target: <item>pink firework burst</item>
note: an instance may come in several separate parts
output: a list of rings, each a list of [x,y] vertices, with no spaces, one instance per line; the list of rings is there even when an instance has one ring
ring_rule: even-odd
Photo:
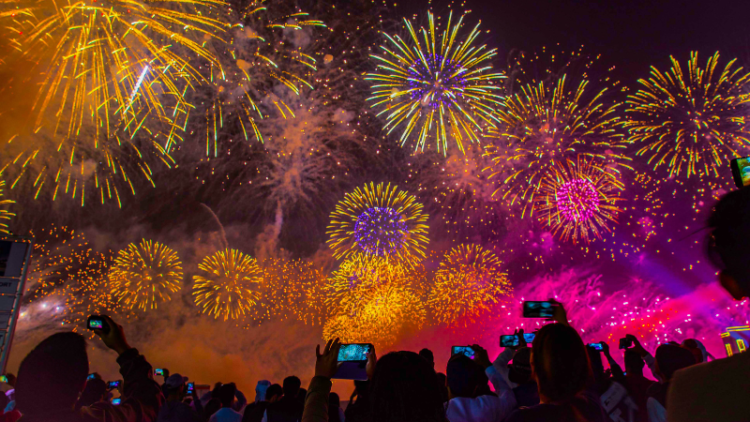
[[[556,195],[557,207],[563,218],[569,221],[576,222],[588,221],[594,214],[598,212],[600,200],[596,187],[589,179],[575,179],[564,183],[557,189]]]

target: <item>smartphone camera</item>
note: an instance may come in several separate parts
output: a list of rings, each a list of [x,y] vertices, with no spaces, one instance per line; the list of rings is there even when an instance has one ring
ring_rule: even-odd
[[[187,394],[190,395],[193,393],[194,389],[194,382],[189,382],[187,385]]]
[[[371,349],[371,344],[342,344],[339,350],[338,357],[338,362],[367,362],[367,353],[369,353]]]
[[[115,405],[120,405],[121,403],[121,398],[115,398],[113,399],[112,400],[112,404]]]
[[[8,383],[8,381],[7,376],[3,375],[1,376],[0,377],[0,382],[4,383]]]
[[[745,157],[743,158],[737,158],[732,160],[730,164],[732,170],[733,178],[737,187],[741,188],[745,186],[750,186],[750,157]]]
[[[102,330],[106,335],[109,331],[109,326],[103,317],[98,315],[90,315],[87,320],[87,328],[91,330],[95,330],[97,329]]]
[[[122,381],[120,380],[116,380],[118,381],[112,381],[108,382],[108,389],[115,389],[121,386]]]
[[[475,353],[473,349],[469,346],[452,346],[451,353],[451,355],[463,354],[471,359],[474,359],[475,355]]]
[[[587,345],[587,346],[592,348],[598,351],[603,351],[603,347],[601,343],[591,343]]]
[[[160,368],[156,368],[154,372],[154,375],[157,376],[164,376],[164,369]]]
[[[619,349],[625,349],[629,348],[633,346],[633,342],[632,339],[628,338],[621,338],[619,341]]]
[[[96,374],[92,373],[87,376],[87,380],[95,379],[96,378]]]
[[[553,318],[557,304],[549,301],[525,301],[523,304],[523,317],[528,318]]]
[[[515,347],[519,346],[519,342],[516,335],[500,335],[500,347]],[[525,340],[528,344],[532,343],[535,337],[535,333],[524,333],[523,335]]]

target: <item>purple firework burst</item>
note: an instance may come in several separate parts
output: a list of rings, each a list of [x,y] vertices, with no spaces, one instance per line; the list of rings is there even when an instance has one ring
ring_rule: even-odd
[[[560,213],[567,221],[583,222],[588,221],[595,213],[599,207],[599,196],[595,186],[592,182],[586,179],[575,179],[562,184],[558,189],[556,195],[557,206]]]
[[[359,215],[354,227],[354,233],[356,241],[363,251],[369,254],[380,256],[385,256],[399,250],[403,247],[406,240],[408,228],[400,213],[391,208],[383,207],[370,207]]]

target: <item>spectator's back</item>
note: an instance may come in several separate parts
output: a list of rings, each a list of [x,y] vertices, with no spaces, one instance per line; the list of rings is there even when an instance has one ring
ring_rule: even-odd
[[[301,383],[299,379],[295,376],[291,376],[284,379],[282,387],[284,394],[282,398],[276,402],[268,405],[264,419],[265,422],[296,422],[300,421],[303,413],[304,405],[299,399]]]
[[[671,422],[714,421],[750,421],[750,409],[750,353],[746,352],[731,357],[693,366],[676,372],[667,396],[668,410],[667,419]],[[750,188],[746,187],[725,195],[717,205],[709,221],[713,231],[709,239],[709,256],[720,269],[719,282],[737,301],[750,296]]]

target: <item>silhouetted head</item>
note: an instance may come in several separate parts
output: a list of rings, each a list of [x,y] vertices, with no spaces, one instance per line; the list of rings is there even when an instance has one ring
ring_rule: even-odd
[[[227,383],[229,384],[224,384],[220,387],[218,392],[217,397],[220,402],[222,407],[231,407],[234,401],[236,392],[237,391],[235,383]]]
[[[655,352],[656,370],[662,377],[666,381],[670,381],[676,371],[693,365],[697,363],[692,353],[687,349],[680,346],[669,344],[661,344]]]
[[[556,323],[544,326],[538,332],[533,342],[532,353],[532,367],[533,375],[537,382],[540,395],[544,401],[556,402],[570,400],[583,391],[592,376],[592,372],[587,354],[586,347],[575,329],[563,324]]]
[[[625,370],[628,374],[638,375],[638,374],[642,375],[645,364],[643,359],[638,352],[632,349],[626,349],[624,356]]]
[[[481,387],[487,385],[488,380],[483,368],[474,361],[463,354],[457,354],[452,356],[447,365],[446,372],[448,389],[451,397],[457,397],[476,398],[480,393]]]
[[[269,401],[274,401],[279,399],[283,394],[283,390],[280,384],[271,384],[273,385],[269,386],[266,392],[266,400]]]
[[[301,386],[301,382],[299,378],[295,376],[289,376],[283,380],[283,392],[284,396],[293,398],[298,396],[299,391]]]
[[[423,358],[434,367],[434,355],[433,353],[430,349],[424,348],[423,349],[419,351],[419,355]]]
[[[370,386],[371,420],[381,422],[427,421],[445,421],[445,412],[438,388],[435,372],[431,365],[417,354],[412,352],[403,351],[390,353],[378,359]]]
[[[750,187],[746,187],[729,193],[720,199],[708,221],[709,226],[713,229],[708,239],[708,255],[712,262],[721,269],[720,276],[720,281],[723,287],[737,300],[750,296]]]
[[[19,411],[28,416],[53,412],[57,410],[65,410],[72,409],[87,379],[89,368],[85,339],[79,334],[67,332],[54,334],[48,337],[39,344],[24,358],[19,369],[16,385],[16,403]]]

